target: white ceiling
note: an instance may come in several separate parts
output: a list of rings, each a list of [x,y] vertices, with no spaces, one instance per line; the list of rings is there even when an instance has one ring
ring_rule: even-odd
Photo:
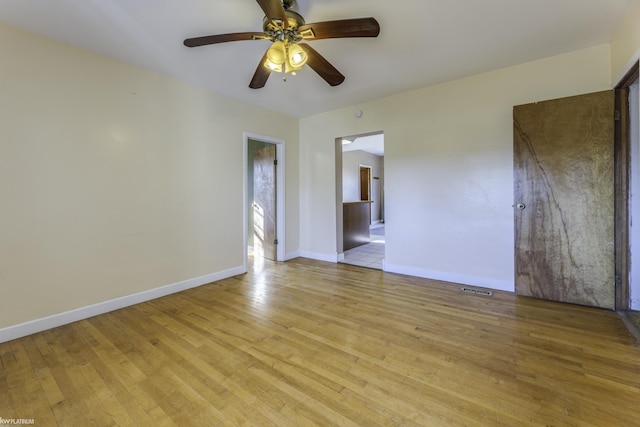
[[[367,135],[349,138],[348,140],[352,140],[353,141],[345,145],[343,142],[342,151],[344,152],[361,150],[380,156],[384,156],[384,135],[380,133],[380,134]]]
[[[330,87],[308,67],[284,83],[278,74],[272,74],[264,89],[252,90],[247,87],[259,60],[269,45],[268,41],[242,41],[190,49],[183,46],[183,38],[231,32],[262,31],[263,12],[254,0],[1,0],[0,5],[0,21],[39,34],[164,73],[211,89],[218,92],[297,117],[301,117],[499,68],[610,42],[632,0],[298,0],[298,10],[309,23],[330,20],[374,16],[381,25],[379,38],[317,40],[311,44],[347,77],[342,86]]]

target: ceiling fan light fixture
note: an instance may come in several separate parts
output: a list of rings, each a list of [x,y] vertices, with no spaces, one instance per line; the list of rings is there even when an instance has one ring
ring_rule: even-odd
[[[291,73],[290,74],[295,76],[297,71],[301,69],[303,65],[295,67],[289,63],[285,63],[284,71],[286,75],[287,74]]]
[[[282,66],[286,60],[286,49],[285,44],[281,41],[275,41],[272,45],[267,52],[267,59],[266,64],[268,68],[272,68],[269,64]]]
[[[296,71],[300,70],[307,62],[308,56],[305,50],[296,43],[278,41],[274,41],[271,47],[268,49],[264,66],[272,72],[283,72],[286,74],[296,75]]]
[[[282,68],[282,64],[278,64],[274,63],[269,59],[267,58],[264,64],[265,67],[274,72],[282,72],[283,66]]]
[[[308,58],[307,54],[299,45],[294,43],[289,46],[288,53],[289,64],[294,68],[299,68],[306,64]]]

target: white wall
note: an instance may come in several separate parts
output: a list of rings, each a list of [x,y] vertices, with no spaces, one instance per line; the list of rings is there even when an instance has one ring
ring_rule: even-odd
[[[602,90],[610,88],[610,46],[602,45],[572,53],[504,69],[302,119],[300,127],[301,197],[301,246],[303,255],[325,259],[336,258],[335,228],[334,138],[341,135],[353,135],[382,130],[385,135],[385,180],[386,270],[513,291],[514,266],[512,111],[514,105]],[[362,118],[354,118],[354,110],[363,110]]]
[[[622,24],[618,30],[611,44],[612,48],[611,61],[612,76],[614,85],[626,74],[633,64],[640,59],[640,25],[637,24],[640,22],[640,0],[633,0],[631,5],[625,16]]]
[[[286,252],[297,252],[299,239],[298,120],[236,101],[171,78],[5,26],[0,26],[0,263],[0,332],[6,327],[196,278],[210,278],[237,272],[243,265],[243,131],[285,140],[287,164]]]

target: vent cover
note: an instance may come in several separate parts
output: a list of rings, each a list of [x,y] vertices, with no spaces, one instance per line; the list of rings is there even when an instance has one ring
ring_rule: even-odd
[[[476,289],[464,287],[462,289],[461,287],[461,292],[484,296],[492,296],[492,292],[491,291]]]

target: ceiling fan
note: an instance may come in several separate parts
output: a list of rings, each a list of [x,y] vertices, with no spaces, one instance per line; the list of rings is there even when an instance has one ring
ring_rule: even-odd
[[[233,41],[254,40],[270,40],[272,44],[262,57],[249,85],[253,89],[263,88],[272,72],[283,72],[285,82],[287,74],[295,75],[306,63],[331,86],[337,86],[346,79],[337,69],[309,45],[300,42],[332,38],[365,37],[377,37],[380,31],[379,23],[373,17],[338,20],[306,24],[304,18],[294,10],[296,0],[256,0],[265,14],[262,32],[248,32],[221,34],[186,39],[183,44],[188,47],[195,47]]]

